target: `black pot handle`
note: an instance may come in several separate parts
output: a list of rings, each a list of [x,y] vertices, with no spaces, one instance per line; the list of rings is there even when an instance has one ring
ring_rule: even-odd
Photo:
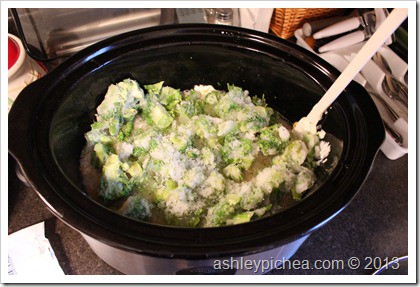
[[[8,142],[9,152],[21,166],[23,161],[28,164],[32,163],[29,159],[33,157],[32,149],[33,145],[32,145],[35,122],[36,117],[35,113],[37,112],[37,104],[46,93],[44,84],[48,77],[47,75],[42,78],[26,86],[20,93],[13,104],[8,115]]]

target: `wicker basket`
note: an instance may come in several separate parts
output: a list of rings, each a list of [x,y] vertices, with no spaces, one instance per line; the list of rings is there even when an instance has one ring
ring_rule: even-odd
[[[318,20],[320,19],[344,15],[346,9],[332,8],[275,8],[271,19],[270,28],[274,34],[284,39],[287,39],[293,36],[295,31],[296,30],[302,27],[305,22]]]

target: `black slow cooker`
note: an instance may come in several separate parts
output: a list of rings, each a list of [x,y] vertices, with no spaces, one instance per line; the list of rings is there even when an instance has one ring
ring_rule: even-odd
[[[375,156],[385,136],[381,118],[372,100],[362,86],[352,81],[323,117],[321,124],[333,147],[324,174],[316,185],[301,201],[278,213],[252,222],[231,226],[212,228],[183,228],[150,224],[121,216],[92,200],[83,187],[79,169],[79,158],[85,142],[84,136],[93,121],[96,107],[102,100],[109,85],[127,78],[136,79],[141,85],[163,81],[167,85],[183,89],[198,84],[206,84],[221,88],[234,84],[250,91],[251,95],[265,95],[268,104],[293,123],[306,115],[339,75],[338,71],[317,56],[289,42],[268,34],[230,26],[186,24],[155,27],[122,34],[92,45],[73,56],[42,78],[26,87],[17,98],[9,114],[9,152],[15,157],[28,181],[54,215],[81,233],[96,253],[109,264],[126,274],[146,274],[242,273],[238,265],[220,270],[214,266],[215,260],[231,258],[290,258],[309,234],[326,223],[341,211],[354,197],[368,175]]]

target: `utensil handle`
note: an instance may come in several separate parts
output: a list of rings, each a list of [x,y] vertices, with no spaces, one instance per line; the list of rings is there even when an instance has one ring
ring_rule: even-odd
[[[307,121],[314,126],[318,123],[326,109],[330,106],[341,93],[382,45],[407,17],[408,13],[408,9],[404,8],[395,8],[389,15],[378,29],[360,50],[346,68],[327,91],[317,104],[311,110],[307,117]]]
[[[308,37],[325,28],[348,18],[348,16],[341,16],[337,17],[329,18],[315,21],[309,22],[304,23],[302,27],[302,31],[305,36]]]
[[[319,39],[328,37],[346,32],[353,30],[357,28],[361,25],[360,18],[361,17],[352,17],[327,27],[313,34],[313,38],[315,39]]]
[[[334,40],[322,46],[318,49],[319,53],[322,53],[342,48],[358,43],[363,42],[366,38],[364,31],[358,31],[351,33]]]

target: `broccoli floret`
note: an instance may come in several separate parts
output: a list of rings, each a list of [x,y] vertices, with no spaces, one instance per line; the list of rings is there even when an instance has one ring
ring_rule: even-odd
[[[199,115],[203,113],[203,109],[202,104],[199,103],[201,102],[189,101],[181,101],[175,108],[175,114],[177,118],[178,121],[182,124],[189,123],[192,117],[195,116]]]
[[[126,197],[130,194],[133,188],[133,182],[129,180],[127,176],[122,169],[122,164],[117,155],[111,153],[108,157],[102,169],[101,186],[99,193],[102,198],[106,200],[113,200],[121,198]]]
[[[202,211],[203,211],[200,207],[199,209],[189,212],[181,216],[170,213],[167,213],[165,218],[167,223],[167,224],[175,226],[190,227],[195,227],[200,223],[201,219]]]
[[[239,128],[241,132],[245,133],[250,131],[253,132],[259,132],[262,128],[266,127],[269,121],[269,119],[260,115],[257,113],[249,113],[249,116],[245,119],[240,122]]]
[[[219,173],[215,171],[213,171],[207,179],[207,182],[212,189],[217,192],[222,192],[225,188],[225,178]]]
[[[142,156],[144,156],[148,152],[153,149],[157,147],[159,138],[159,134],[156,130],[152,129],[151,129],[139,134],[135,137],[134,138],[132,143],[134,147],[133,151],[133,155],[137,157]]]
[[[247,211],[235,215],[230,219],[226,220],[226,225],[232,225],[244,223],[249,222],[254,214],[254,212],[252,211]]]
[[[274,188],[278,187],[282,184],[281,183],[285,181],[285,171],[275,166],[271,166],[273,167],[269,167],[265,168],[258,173],[255,179],[255,183],[256,187],[260,188],[265,194],[270,194],[273,189]]]
[[[193,167],[186,172],[182,180],[185,185],[189,188],[191,189],[195,189],[197,187],[205,180],[205,176],[200,168],[196,167]]]
[[[97,160],[98,158],[99,163],[99,167],[102,167],[106,161],[110,153],[114,152],[112,146],[103,144],[104,143],[99,142],[95,144],[93,149],[94,149]]]
[[[233,194],[228,194],[223,198],[213,207],[209,208],[208,213],[206,217],[206,226],[220,226],[226,224],[226,221],[230,219],[234,215],[236,206],[240,200],[240,196]]]
[[[155,194],[155,201],[158,203],[164,202],[168,199],[170,192],[178,187],[177,183],[174,181],[170,179],[165,182],[165,186],[161,188],[156,190],[154,196]]]
[[[278,165],[285,164],[289,166],[297,166],[302,165],[305,161],[307,157],[309,152],[308,149],[303,141],[299,140],[293,140],[288,143],[284,149],[283,153],[274,157],[273,160],[273,164]]]
[[[236,102],[231,98],[230,94],[225,94],[214,107],[214,111],[217,116],[225,120],[235,120],[236,118],[236,114],[241,108],[240,104]]]
[[[270,155],[274,155],[283,151],[286,145],[286,141],[282,141],[282,140],[279,135],[279,125],[276,124],[269,127],[266,127],[262,129],[259,136],[258,145],[259,146],[261,151],[265,156]]]
[[[216,124],[211,120],[212,118],[208,116],[204,115],[199,115],[195,121],[195,129],[196,127],[195,133],[201,138],[206,138],[206,139],[218,137],[217,136],[218,129]]]
[[[158,98],[160,102],[166,109],[170,111],[174,109],[177,104],[182,100],[182,96],[180,91],[176,89],[169,87],[164,86],[160,91]]]
[[[119,213],[125,216],[135,219],[143,221],[148,221],[151,217],[151,209],[147,200],[138,195],[134,195],[128,197],[122,206],[119,210]]]
[[[262,217],[265,213],[271,209],[272,205],[267,205],[269,206],[262,207],[254,210],[254,214],[259,217]]]
[[[107,125],[106,127],[105,124],[100,122],[94,122],[91,126],[91,130],[89,131],[85,134],[85,138],[87,142],[89,145],[93,145],[101,141],[101,139],[104,135],[106,132]]]
[[[249,191],[245,194],[243,194],[240,202],[240,206],[244,209],[247,210],[251,210],[256,208],[264,199],[264,193],[260,188],[253,186],[252,186]]]
[[[239,167],[235,164],[229,164],[231,165],[227,165],[223,170],[223,172],[227,178],[231,179],[237,182],[241,182],[243,179],[241,168]]]
[[[183,153],[185,153],[187,149],[187,148],[192,147],[194,142],[194,138],[191,136],[184,133],[178,132],[171,132],[169,136],[169,138],[175,148],[179,151]]]
[[[224,144],[220,152],[222,158],[225,163],[230,164],[235,164],[240,167],[247,169],[250,167],[255,157],[253,154],[254,148],[252,140],[244,138],[239,139],[232,135],[225,136]]]
[[[165,108],[158,102],[156,102],[150,101],[147,106],[144,110],[143,112],[143,116],[146,120],[149,125],[155,126],[159,129],[162,130],[166,128],[172,124],[173,118]]]
[[[313,171],[305,167],[301,166],[293,182],[292,193],[293,199],[298,200],[300,200],[304,191],[308,190],[309,189],[314,185],[316,178],[316,177]]]
[[[228,135],[229,134],[235,135],[239,133],[238,126],[237,122],[236,122],[232,120],[228,120],[223,122],[218,126],[218,131],[217,136],[220,137],[224,137]]]
[[[132,130],[128,127],[131,126],[135,116],[137,113],[137,109],[140,104],[145,102],[143,90],[139,87],[137,83],[129,79],[127,79],[115,85],[111,85],[108,90],[102,103],[97,107],[97,121],[102,122],[108,127],[110,135],[117,136],[121,128],[125,123],[130,122],[123,132],[128,135]]]
[[[164,81],[162,81],[154,84],[144,85],[144,87],[147,91],[149,95],[158,95],[160,92],[163,86]]]

